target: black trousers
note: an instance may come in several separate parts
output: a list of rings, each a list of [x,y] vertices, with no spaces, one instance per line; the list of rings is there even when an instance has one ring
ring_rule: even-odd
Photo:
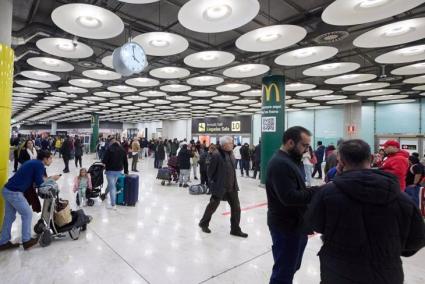
[[[254,168],[254,175],[253,173],[254,180],[257,176],[257,172],[259,173],[259,177],[261,177],[260,167],[260,163],[255,163]]]
[[[225,198],[229,204],[231,208],[231,216],[230,220],[231,224],[231,232],[240,232],[241,230],[240,226],[241,212],[240,204],[237,191],[233,192],[228,192],[225,194]],[[211,220],[212,216],[217,209],[220,203],[221,199],[213,195],[212,195],[209,203],[206,208],[203,216],[199,224],[203,227],[208,227]]]
[[[312,177],[313,177],[317,174],[315,173],[319,173],[319,177],[321,180],[322,176],[322,168],[321,163],[316,163],[314,167],[314,172],[313,170]]]
[[[138,154],[134,155],[132,155],[132,171],[133,171],[137,170],[138,156]]]
[[[19,159],[18,149],[15,149],[13,153],[14,155],[14,171],[16,172],[18,168],[19,163],[18,159]]]
[[[201,184],[206,185],[208,185],[208,180],[207,171],[201,170],[200,172]]]
[[[244,173],[244,169],[246,173],[246,177],[247,175],[249,178],[249,173],[250,161],[246,160],[240,160],[241,164],[241,169],[240,167],[242,177]]]
[[[82,165],[82,156],[75,156],[75,165],[77,168],[79,163],[81,169]]]
[[[63,156],[63,159],[65,167],[64,171],[69,171],[69,162],[70,158],[65,156]]]

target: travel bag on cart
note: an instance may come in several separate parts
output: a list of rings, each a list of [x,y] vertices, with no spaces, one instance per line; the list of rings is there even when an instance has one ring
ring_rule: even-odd
[[[116,204],[121,205],[125,205],[124,189],[125,187],[125,175],[123,175],[118,178],[116,186],[117,191],[116,200]]]
[[[207,192],[207,188],[206,186],[202,184],[197,184],[199,185],[191,185],[189,188],[189,193],[193,195],[197,195],[206,194]]]
[[[157,179],[164,180],[171,180],[171,170],[168,168],[161,168],[159,169],[158,170]]]
[[[127,175],[126,177],[125,175],[124,195],[124,204],[127,206],[135,206],[138,200],[139,188],[139,175]]]

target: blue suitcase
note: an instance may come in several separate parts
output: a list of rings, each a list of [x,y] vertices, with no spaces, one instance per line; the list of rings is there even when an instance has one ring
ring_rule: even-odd
[[[116,199],[116,204],[119,205],[125,205],[125,195],[124,191],[125,185],[125,175],[123,175],[119,177],[116,185],[117,192]]]
[[[138,200],[139,190],[139,175],[132,175],[134,174],[125,176],[124,195],[124,202],[126,206],[135,206]]]

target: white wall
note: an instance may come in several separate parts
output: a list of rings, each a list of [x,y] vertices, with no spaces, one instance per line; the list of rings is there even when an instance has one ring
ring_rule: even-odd
[[[252,116],[252,144],[257,145],[261,136],[261,114],[256,114]]]
[[[164,120],[163,122],[163,126],[162,135],[164,139],[172,139],[176,138],[180,140],[186,139],[189,141],[192,137],[191,130],[192,132],[192,121],[191,119],[188,119],[184,120]]]
[[[137,125],[137,129],[138,127],[139,131],[144,132],[146,127],[147,129],[148,127],[148,139],[152,139],[154,135],[152,134],[156,133],[155,134],[157,133],[157,129],[161,129],[163,125],[162,121],[155,121],[153,122],[138,123]]]

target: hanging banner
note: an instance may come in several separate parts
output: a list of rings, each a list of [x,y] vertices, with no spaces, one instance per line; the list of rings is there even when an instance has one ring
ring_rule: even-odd
[[[266,179],[266,172],[268,163],[273,155],[282,145],[282,138],[284,131],[285,121],[285,77],[281,75],[271,75],[263,78],[262,83],[262,107],[261,130],[262,134],[261,139],[261,183],[265,185]]]

